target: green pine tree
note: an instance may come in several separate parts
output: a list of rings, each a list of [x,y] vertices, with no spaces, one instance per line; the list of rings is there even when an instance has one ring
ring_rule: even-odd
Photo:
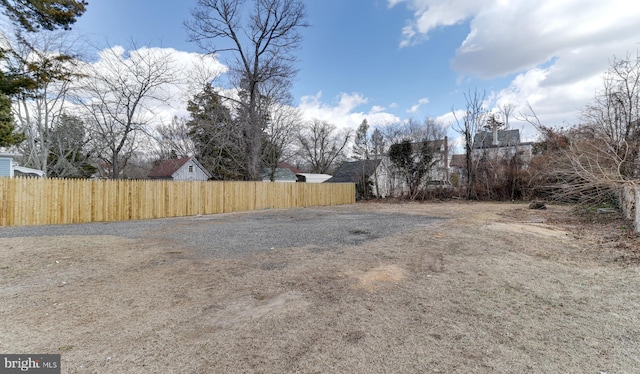
[[[15,132],[15,128],[13,120],[13,115],[11,109],[11,100],[7,95],[0,93],[0,147],[7,147],[21,143],[25,138],[24,134]]]

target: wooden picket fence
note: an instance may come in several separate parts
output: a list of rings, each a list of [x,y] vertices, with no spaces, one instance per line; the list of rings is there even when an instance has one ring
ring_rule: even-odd
[[[189,181],[127,180],[47,179],[16,178],[0,178],[0,226],[13,226],[59,224],[147,219],[223,213],[278,208],[288,208],[350,204],[355,203],[355,185],[350,183],[325,183],[321,184],[305,183]]]

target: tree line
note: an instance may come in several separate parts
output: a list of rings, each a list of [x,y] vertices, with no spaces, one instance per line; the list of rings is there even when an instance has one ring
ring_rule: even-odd
[[[174,97],[166,88],[179,83],[172,56],[161,50],[139,48],[133,43],[129,51],[121,47],[109,47],[99,52],[99,60],[90,64],[77,52],[67,31],[89,5],[84,1],[44,2],[2,2],[5,12],[14,22],[15,32],[12,37],[5,36],[6,48],[1,56],[4,62],[1,107],[0,147],[12,146],[23,154],[23,165],[46,171],[48,177],[89,177],[98,173],[107,178],[142,178],[154,163],[168,158],[195,155],[217,180],[258,180],[266,176],[273,179],[281,161],[288,161],[310,173],[330,173],[343,161],[348,159],[351,144],[355,141],[354,158],[369,159],[367,127],[361,127],[356,134],[319,119],[303,121],[300,113],[291,106],[290,86],[296,72],[294,52],[301,42],[300,29],[307,26],[304,3],[294,0],[262,0],[249,3],[237,0],[198,1],[186,26],[190,36],[207,54],[214,55],[228,66],[227,74],[221,75],[203,70],[194,79],[196,92],[187,103],[188,117],[176,117],[169,123],[159,123],[155,111]],[[382,152],[382,133],[377,128],[373,135],[378,155]],[[397,135],[398,128],[388,131],[388,140]]]
[[[176,117],[169,123],[159,123],[157,110],[175,97],[166,87],[183,84],[176,75],[176,63],[168,52],[134,45],[129,51],[117,46],[101,50],[98,62],[90,63],[75,50],[68,31],[89,4],[82,0],[1,0],[0,5],[13,25],[13,35],[3,35],[0,76],[0,147],[12,147],[24,154],[23,165],[43,170],[49,177],[89,177],[100,171],[107,178],[143,178],[154,161],[194,154],[216,179],[250,180],[273,179],[280,164],[285,160],[311,173],[330,173],[342,162],[350,158],[368,160],[387,156],[413,197],[437,161],[435,150],[427,145],[447,134],[432,118],[421,122],[410,120],[371,129],[366,119],[354,132],[317,119],[306,121],[291,104],[290,86],[296,73],[294,53],[302,41],[300,31],[307,26],[304,3],[298,0],[198,0],[185,26],[192,42],[224,63],[228,70],[224,75],[205,66],[193,73],[192,94],[187,105],[188,117]],[[541,123],[532,107],[525,113],[514,113],[515,105],[510,104],[497,108],[501,122],[486,107],[485,93],[468,91],[465,110],[457,111],[452,128],[463,138],[464,156],[463,175],[456,182],[463,197],[474,199],[519,199],[539,196],[574,201],[603,201],[621,184],[636,183],[640,173],[640,57],[615,58],[603,78],[603,88],[582,112],[581,123],[564,128]],[[534,124],[540,135],[528,160],[518,151],[493,159],[474,151],[475,134],[496,125],[508,130],[510,117]]]

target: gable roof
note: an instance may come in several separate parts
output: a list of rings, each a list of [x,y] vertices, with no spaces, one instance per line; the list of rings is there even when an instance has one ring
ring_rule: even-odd
[[[520,138],[519,129],[514,129],[512,130],[497,130],[498,145],[493,145],[493,131],[487,131],[479,132],[474,135],[474,139],[473,148],[476,149],[493,148],[520,145]]]
[[[466,166],[466,155],[464,154],[455,154],[451,157],[450,166],[453,167],[457,167],[462,168]]]
[[[184,157],[182,158],[165,160],[161,162],[157,165],[149,172],[148,177],[151,178],[171,178],[173,174],[192,158],[190,157]]]
[[[356,183],[362,180],[364,176],[372,176],[382,160],[377,160],[363,160],[347,162],[343,162],[331,178],[325,181],[324,183]]]

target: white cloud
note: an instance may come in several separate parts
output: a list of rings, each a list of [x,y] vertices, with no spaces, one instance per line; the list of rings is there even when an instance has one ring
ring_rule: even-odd
[[[555,59],[555,64],[567,60],[576,60],[580,63],[574,66],[574,76],[587,67],[591,72],[595,64],[589,59],[596,57],[596,61],[606,61],[614,54],[629,48],[635,48],[634,44],[640,40],[640,30],[637,26],[637,20],[640,15],[640,5],[620,0],[613,0],[605,2],[590,0],[571,0],[559,1],[547,0],[542,2],[520,1],[511,1],[508,5],[492,4],[488,10],[475,14],[470,23],[471,31],[458,50],[452,64],[454,69],[465,74],[472,74],[482,77],[495,77],[530,69]]]
[[[414,12],[414,20],[408,20],[406,26],[402,29],[403,39],[400,45],[402,47],[406,47],[414,45],[428,38],[428,33],[437,27],[450,26],[457,24],[468,19],[485,7],[487,1],[477,0],[451,0],[447,1],[433,0],[387,0],[390,8],[402,3],[406,3],[407,7]]]
[[[426,97],[418,100],[418,103],[414,105],[408,110],[406,111],[409,113],[416,113],[420,108],[420,107],[429,103],[429,99]]]
[[[415,14],[403,30],[402,46],[413,45],[427,38],[429,33],[435,29],[469,21],[471,30],[460,46],[452,64],[455,69],[465,74],[473,74],[483,77],[501,76],[535,67],[555,57],[568,58],[568,54],[579,55],[585,54],[582,49],[596,48],[606,60],[622,44],[629,48],[635,48],[634,44],[640,41],[640,30],[637,26],[637,21],[640,16],[640,3],[631,3],[625,0],[566,0],[562,1],[550,0],[533,1],[523,0],[388,0],[389,7],[404,3]]]
[[[462,119],[466,111],[459,109],[454,112],[449,112],[435,118],[435,122],[443,127],[447,128],[447,127],[451,128],[455,130],[458,121]]]
[[[339,95],[337,103],[333,105],[322,102],[322,92],[318,92],[315,96],[303,96],[298,107],[306,120],[317,119],[329,122],[341,128],[350,128],[354,129],[361,124],[365,118],[372,127],[400,121],[395,115],[385,112],[385,108],[373,105],[368,111],[357,111],[356,109],[361,107],[368,103],[368,99],[361,94],[357,93],[343,93]]]
[[[613,56],[624,57],[630,52],[634,57],[640,41],[640,29],[637,25],[640,18],[640,3],[617,0],[602,1],[598,0],[542,0],[538,1],[520,0],[387,0],[390,7],[405,4],[413,13],[413,17],[402,31],[404,38],[400,46],[414,45],[427,39],[430,32],[438,28],[465,22],[469,24],[470,30],[464,41],[460,44],[451,62],[452,68],[463,76],[475,76],[485,79],[515,75],[508,88],[493,93],[494,103],[510,102],[519,105],[516,112],[525,111],[527,102],[531,104],[545,125],[558,125],[565,121],[576,121],[580,110],[593,98],[595,93],[601,86],[601,74],[606,71]]]

